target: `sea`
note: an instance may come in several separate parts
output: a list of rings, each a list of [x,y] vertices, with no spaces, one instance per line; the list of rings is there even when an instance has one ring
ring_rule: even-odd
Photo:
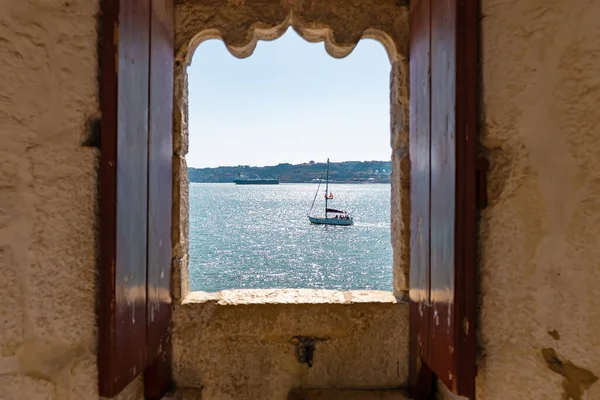
[[[390,238],[390,184],[332,184],[330,188],[335,198],[328,204],[330,208],[346,210],[354,216],[355,224],[349,227],[339,226],[311,225],[307,216],[314,198],[313,214],[324,215],[323,184],[315,199],[317,184],[242,185],[230,183],[190,183],[189,192],[189,256],[190,290],[213,292],[228,289],[301,288],[342,290],[392,290],[392,252]]]

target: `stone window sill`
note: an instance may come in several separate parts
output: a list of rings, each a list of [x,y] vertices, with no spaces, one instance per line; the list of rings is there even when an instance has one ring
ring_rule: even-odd
[[[403,302],[404,301],[394,296],[393,292],[370,290],[360,290],[344,291],[313,289],[236,289],[234,290],[225,290],[217,292],[204,292],[200,291],[190,292],[182,302],[182,305],[204,303],[216,303],[220,305],[296,304],[342,304],[375,303],[394,304]]]

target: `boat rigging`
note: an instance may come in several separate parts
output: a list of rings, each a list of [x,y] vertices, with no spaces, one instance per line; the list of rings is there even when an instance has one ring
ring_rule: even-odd
[[[328,202],[334,199],[333,193],[329,191],[329,159],[327,159],[326,172],[326,185],[324,197],[325,201],[324,217],[320,216],[311,216],[311,213],[314,207],[315,202],[319,192],[320,186],[320,181],[308,215],[309,221],[313,224],[332,225],[349,226],[354,224],[353,217],[348,212],[341,210],[330,208],[329,209]]]

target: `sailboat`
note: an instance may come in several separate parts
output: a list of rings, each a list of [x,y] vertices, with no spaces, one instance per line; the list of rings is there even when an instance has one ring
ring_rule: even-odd
[[[353,217],[345,211],[331,208],[328,207],[328,202],[334,199],[333,193],[329,191],[329,184],[328,180],[329,174],[329,160],[328,158],[326,169],[326,186],[324,198],[325,200],[325,210],[324,216],[310,216],[320,189],[320,182],[318,187],[310,210],[308,214],[308,217],[311,223],[315,224],[347,226],[354,225]]]

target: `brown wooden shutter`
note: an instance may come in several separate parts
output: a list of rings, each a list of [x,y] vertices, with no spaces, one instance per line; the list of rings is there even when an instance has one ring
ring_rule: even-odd
[[[431,167],[431,122],[430,113],[431,109],[430,52],[430,14],[431,0],[417,0],[411,3],[410,18],[411,39],[410,46],[410,133],[411,185],[411,236],[410,253],[411,261],[409,294],[411,299],[410,312],[411,373],[410,378],[414,397],[421,398],[427,395],[432,385],[429,367],[421,361],[428,359],[430,340],[430,213],[431,194],[430,189]]]
[[[172,179],[173,139],[172,134],[174,50],[174,13],[172,0],[151,0],[150,57],[149,155],[148,200],[148,321],[148,367],[145,373],[145,390],[147,399],[160,399],[171,381],[171,339],[170,334],[171,312],[171,239],[172,207]]]
[[[99,325],[99,371],[100,395],[109,397],[114,396],[143,371],[146,365],[146,320],[147,185],[149,24],[149,4],[143,0],[132,0],[128,1],[108,0],[103,6],[102,93],[101,196],[100,216],[101,242]]]
[[[411,153],[411,225],[413,239],[411,247],[411,339],[411,383],[417,398],[424,398],[431,387],[430,371],[449,388],[456,393],[473,399],[475,394],[475,349],[476,275],[475,271],[476,209],[476,162],[478,113],[477,108],[477,72],[478,2],[474,0],[420,0],[411,3],[411,124],[410,131]],[[427,205],[429,216],[429,231],[424,230],[421,221],[426,221]],[[424,90],[425,75],[429,76],[429,91]],[[430,236],[417,242],[415,234]],[[430,106],[429,111],[425,105],[428,101]],[[423,167],[429,161],[429,169]]]
[[[149,2],[145,0],[106,0],[102,5],[102,76],[101,87],[102,133],[100,179],[100,197],[99,339],[98,354],[100,396],[113,397],[145,370],[153,377],[156,391],[163,391],[169,376],[171,301],[170,297],[171,197],[173,47],[172,0]]]

